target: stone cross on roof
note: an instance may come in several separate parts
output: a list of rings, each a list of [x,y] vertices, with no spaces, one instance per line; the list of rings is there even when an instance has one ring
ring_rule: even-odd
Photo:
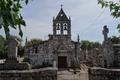
[[[63,4],[61,4],[61,8],[63,8]]]

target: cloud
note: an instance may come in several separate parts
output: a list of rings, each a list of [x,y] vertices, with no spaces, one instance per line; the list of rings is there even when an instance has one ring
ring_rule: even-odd
[[[120,34],[117,31],[115,26],[119,23],[120,19],[114,19],[110,16],[110,12],[109,9],[101,9],[101,7],[97,4],[97,0],[31,0],[30,3],[21,10],[23,16],[27,24],[26,28],[23,28],[24,34],[24,38],[27,36],[29,40],[33,38],[38,38],[47,39],[48,34],[51,33],[52,35],[52,20],[53,16],[57,16],[58,13],[60,9],[60,5],[62,4],[64,5],[63,8],[67,16],[71,16],[72,22],[72,39],[75,40],[76,40],[77,36],[77,34],[80,34],[81,41],[82,40],[86,39],[94,41],[99,41],[101,42],[103,40],[101,30],[102,32],[102,26],[107,25],[110,29],[110,31],[109,36],[116,35]],[[3,34],[3,31],[0,30],[0,34]],[[12,30],[12,33],[15,34],[17,33]]]

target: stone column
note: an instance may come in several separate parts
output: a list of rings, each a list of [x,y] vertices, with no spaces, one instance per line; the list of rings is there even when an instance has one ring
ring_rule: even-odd
[[[17,57],[18,45],[18,41],[17,40],[13,38],[9,38],[9,40],[7,42],[8,48],[7,59],[9,60],[13,60],[17,61]]]
[[[55,60],[53,62],[53,68],[57,68],[57,64]]]

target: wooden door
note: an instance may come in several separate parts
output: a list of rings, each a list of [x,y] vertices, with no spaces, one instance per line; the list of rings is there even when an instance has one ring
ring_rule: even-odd
[[[58,56],[58,68],[67,68],[67,57],[65,56]]]

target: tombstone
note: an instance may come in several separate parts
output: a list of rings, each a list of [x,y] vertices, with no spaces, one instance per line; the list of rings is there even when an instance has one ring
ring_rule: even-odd
[[[55,59],[53,62],[53,68],[56,68],[57,66]]]
[[[107,41],[108,40],[108,36],[109,30],[106,25],[103,27],[103,29],[104,41]]]
[[[17,55],[18,45],[19,45],[18,41],[14,38],[9,37],[7,43],[8,50],[7,57],[5,63],[1,64],[0,65],[0,70],[24,70],[31,69],[31,68],[30,64],[26,62],[22,62],[20,63],[18,59],[17,61]]]
[[[17,56],[18,48],[18,44],[19,44],[17,40],[13,38],[9,38],[8,42],[7,40],[8,48],[8,52],[7,57],[8,59],[17,60]]]

